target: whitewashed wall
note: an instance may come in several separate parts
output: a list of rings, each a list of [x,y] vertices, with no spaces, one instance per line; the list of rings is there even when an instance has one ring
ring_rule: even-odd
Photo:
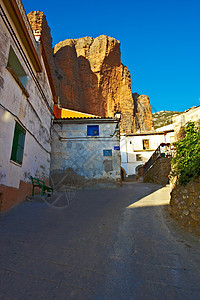
[[[61,126],[55,122],[54,126],[54,130],[52,130],[52,144],[51,167],[51,175],[55,180],[57,179],[62,180],[62,184],[64,184],[63,179],[66,175],[67,181],[71,180],[78,185],[84,186],[88,185],[92,186],[101,183],[105,186],[111,183],[117,184],[121,184],[120,150],[115,150],[114,147],[119,147],[119,138],[116,131],[116,123],[108,121],[94,120],[83,120],[81,125],[77,119],[68,124],[63,121]],[[99,125],[99,136],[87,136],[87,125]],[[103,156],[103,150],[112,150],[112,156]],[[59,139],[59,136],[63,138],[65,139]],[[70,179],[68,174],[70,174]]]
[[[121,159],[121,166],[123,167],[127,174],[127,176],[134,175],[136,174],[136,170],[137,166],[142,165],[146,162],[147,162],[153,153],[161,143],[170,143],[174,134],[173,132],[169,132],[164,135],[164,132],[159,134],[159,131],[156,135],[156,133],[152,134],[150,133],[142,135],[140,134],[136,135],[128,135],[130,136],[121,135],[120,139]],[[147,150],[143,150],[143,140],[146,140],[144,139],[149,140],[149,149]],[[142,161],[137,161],[136,159],[136,155],[141,155],[142,159]]]
[[[179,115],[174,116],[173,119],[175,134],[175,138],[177,138],[180,130],[182,126],[184,126],[187,122],[191,121],[196,122],[200,122],[200,106],[192,108],[185,112]]]
[[[18,188],[21,180],[25,182],[30,182],[29,175],[36,176],[42,179],[48,179],[50,168],[50,153],[51,149],[50,140],[51,114],[46,105],[24,61],[7,29],[0,18],[0,105],[0,145],[1,149],[0,154],[0,184],[12,187]],[[10,73],[6,68],[11,45],[27,75],[27,82],[26,89],[30,96],[27,98],[18,84]],[[26,131],[23,161],[21,166],[10,161],[13,139],[15,123],[15,120],[21,122]],[[51,108],[53,108],[53,99],[52,94],[46,73],[42,57],[40,57],[43,71],[40,75],[35,74],[42,87],[45,95]],[[23,49],[23,43],[20,39],[19,41]]]

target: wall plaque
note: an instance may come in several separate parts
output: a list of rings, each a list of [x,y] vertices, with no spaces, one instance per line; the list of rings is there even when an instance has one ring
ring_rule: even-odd
[[[104,150],[103,151],[103,156],[112,156],[112,149],[106,149]]]

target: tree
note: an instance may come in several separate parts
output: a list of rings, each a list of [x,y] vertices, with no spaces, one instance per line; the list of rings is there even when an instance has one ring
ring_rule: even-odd
[[[200,130],[196,127],[194,122],[188,122],[184,128],[184,137],[180,140],[175,143],[175,153],[172,160],[172,168],[171,177],[177,177],[178,181],[181,185],[185,185],[191,180],[197,179],[200,175]]]

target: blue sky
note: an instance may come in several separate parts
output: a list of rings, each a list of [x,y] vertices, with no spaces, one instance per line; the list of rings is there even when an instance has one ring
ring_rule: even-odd
[[[44,12],[51,30],[54,45],[62,40],[69,38],[78,38],[86,36],[96,37],[103,34],[113,37],[121,42],[121,62],[130,69],[132,84],[132,91],[141,94],[145,94],[149,96],[152,107],[152,112],[163,110],[170,110],[183,111],[191,107],[200,105],[200,4],[200,0],[126,0],[122,1],[114,0],[89,1],[43,0],[22,0],[27,13],[34,10],[39,10]]]

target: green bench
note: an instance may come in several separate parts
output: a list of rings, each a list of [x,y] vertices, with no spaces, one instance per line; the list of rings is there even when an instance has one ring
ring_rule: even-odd
[[[37,178],[35,178],[31,176],[30,178],[32,182],[33,187],[32,190],[32,196],[34,196],[34,188],[37,187],[41,189],[41,196],[44,196],[45,192],[49,192],[53,193],[53,188],[52,188],[48,186],[46,186],[44,181],[40,180]]]

